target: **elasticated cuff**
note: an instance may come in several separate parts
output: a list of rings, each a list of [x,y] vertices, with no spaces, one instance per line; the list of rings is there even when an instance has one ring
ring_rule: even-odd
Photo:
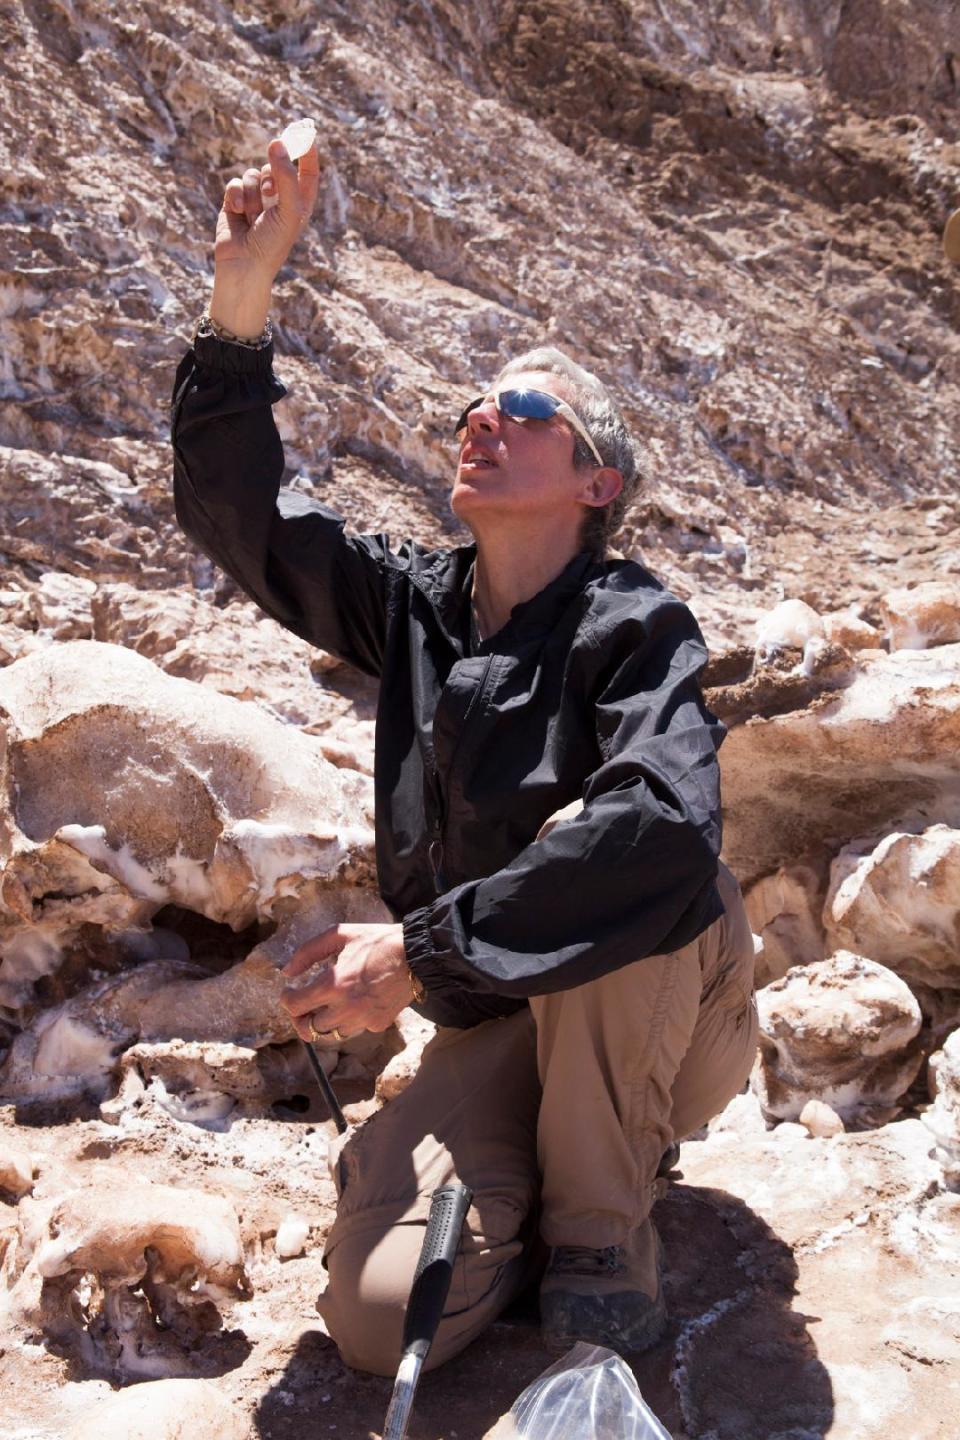
[[[403,936],[407,963],[411,971],[429,993],[432,987],[443,989],[447,980],[442,966],[434,956],[430,928],[430,911],[427,906],[407,913],[403,921]]]
[[[192,348],[197,366],[210,373],[261,377],[267,379],[274,378],[272,372],[274,353],[274,345],[272,341],[265,347],[258,349],[219,339],[213,336],[200,336],[195,338]]]

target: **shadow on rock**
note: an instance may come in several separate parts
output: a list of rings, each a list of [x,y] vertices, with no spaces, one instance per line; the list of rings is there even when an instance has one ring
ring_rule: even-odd
[[[690,1440],[813,1440],[830,1433],[834,1411],[832,1383],[818,1356],[810,1328],[817,1319],[792,1310],[797,1268],[789,1247],[747,1206],[725,1191],[674,1183],[654,1214],[665,1248],[664,1280],[671,1322],[661,1342],[632,1364],[644,1398],[672,1435]],[[421,1379],[410,1427],[411,1440],[436,1440],[456,1434],[464,1440],[478,1440],[507,1412],[524,1388],[558,1358],[541,1345],[535,1293],[532,1289],[461,1355]],[[305,1425],[331,1427],[351,1440],[380,1436],[392,1381],[346,1368],[333,1342],[320,1331],[303,1333],[281,1379],[263,1398],[256,1413],[256,1433],[266,1440],[302,1440]]]
[[[722,1190],[674,1184],[654,1215],[665,1248],[664,1282],[671,1324],[661,1343],[633,1366],[644,1397],[672,1433],[694,1440],[810,1440],[830,1432],[834,1411],[832,1386],[809,1329],[818,1319],[791,1309],[798,1271],[790,1248],[742,1201]]]
[[[75,1382],[101,1378],[120,1386],[171,1378],[216,1378],[242,1368],[253,1347],[242,1329],[222,1329],[214,1305],[198,1306],[192,1314],[176,1309],[169,1300],[161,1306],[152,1287],[117,1287],[97,1313],[90,1313],[60,1281],[45,1282],[41,1303],[45,1318],[43,1329],[48,1348],[67,1362],[67,1376]],[[67,1277],[66,1286],[76,1278]]]
[[[309,1330],[301,1334],[280,1380],[261,1398],[254,1415],[255,1433],[267,1440],[302,1440],[305,1433],[319,1433],[329,1426],[340,1435],[365,1440],[372,1434],[379,1435],[392,1385],[389,1380],[349,1369],[344,1365],[334,1342],[321,1331]]]

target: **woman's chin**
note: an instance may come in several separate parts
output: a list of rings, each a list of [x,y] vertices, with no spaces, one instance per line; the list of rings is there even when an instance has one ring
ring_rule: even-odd
[[[492,497],[479,486],[474,486],[469,479],[458,479],[451,494],[450,505],[454,515],[467,524],[471,515],[489,508]]]

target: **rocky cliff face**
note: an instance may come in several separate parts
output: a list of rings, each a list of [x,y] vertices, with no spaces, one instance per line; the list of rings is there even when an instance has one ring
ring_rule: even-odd
[[[278,412],[291,482],[341,509],[354,525],[440,543],[461,538],[447,507],[454,415],[509,355],[547,338],[595,370],[615,391],[644,448],[644,488],[618,540],[692,604],[711,643],[710,700],[732,729],[725,751],[728,849],[760,936],[764,1040],[753,1089],[682,1153],[686,1178],[661,1205],[674,1325],[636,1373],[676,1440],[947,1435],[957,1332],[960,797],[960,289],[938,239],[960,192],[960,11],[948,0],[710,0],[537,0],[188,3],[10,0],[0,23],[0,716],[5,737],[0,804],[0,1264],[1,1365],[15,1434],[38,1438],[105,1428],[167,1437],[187,1404],[211,1434],[292,1437],[323,1418],[346,1437],[380,1431],[385,1385],[344,1372],[311,1311],[331,1210],[323,1113],[288,1035],[249,1023],[275,992],[277,960],[331,912],[373,916],[366,815],[372,748],[373,685],[265,621],[177,532],[170,499],[166,407],[173,370],[210,291],[212,225],[222,190],[292,117],[315,115],[327,158],[318,214],[277,285],[278,370],[290,389]],[[422,1435],[481,1436],[547,1361],[532,1329],[499,1326],[417,1402]],[[401,1086],[424,1035],[405,1032],[325,1058],[356,1117]],[[141,1417],[111,1409],[110,1382],[150,1378]],[[292,772],[312,774],[317,804],[302,808]]]

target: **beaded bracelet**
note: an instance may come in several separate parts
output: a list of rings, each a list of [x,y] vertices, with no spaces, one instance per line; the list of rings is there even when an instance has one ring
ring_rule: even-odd
[[[211,318],[209,313],[205,312],[198,323],[195,333],[195,339],[204,338],[212,338],[256,351],[264,349],[272,343],[273,337],[272,321],[268,318],[260,335],[254,338],[240,337]]]

